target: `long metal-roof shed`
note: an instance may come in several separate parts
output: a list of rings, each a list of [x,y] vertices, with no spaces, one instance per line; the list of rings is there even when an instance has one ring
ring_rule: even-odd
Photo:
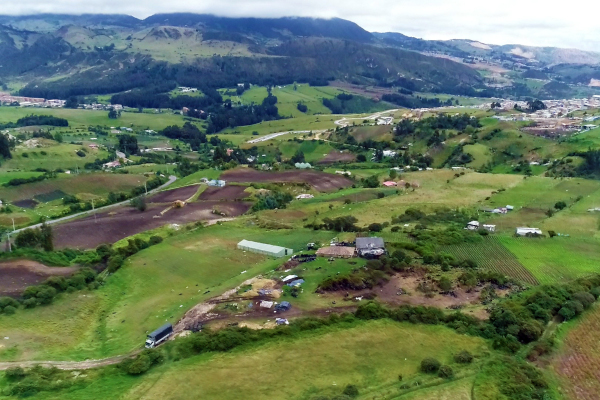
[[[294,254],[293,253],[293,249],[278,246],[246,240],[243,240],[238,243],[237,248],[243,250],[249,251],[274,257],[282,257]]]

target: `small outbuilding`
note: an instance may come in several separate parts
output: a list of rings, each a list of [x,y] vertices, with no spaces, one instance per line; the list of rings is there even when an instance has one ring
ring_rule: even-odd
[[[480,223],[477,221],[472,221],[467,224],[466,229],[471,230],[478,230],[480,227]]]
[[[491,233],[495,232],[496,226],[497,225],[485,224],[482,226],[484,227],[482,228]]]
[[[278,258],[294,254],[293,253],[293,249],[267,244],[247,240],[243,240],[238,243],[237,248],[241,250],[250,251],[256,253]]]
[[[221,180],[212,180],[208,182],[208,186],[219,187],[225,187],[226,183],[225,181]]]

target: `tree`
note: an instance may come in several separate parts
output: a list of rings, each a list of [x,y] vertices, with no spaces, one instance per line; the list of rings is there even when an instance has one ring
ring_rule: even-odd
[[[130,201],[131,206],[136,208],[138,211],[142,212],[146,210],[147,208],[146,199],[145,201],[145,196],[140,196],[135,198]]]
[[[136,136],[127,134],[123,134],[118,136],[118,149],[123,152],[129,155],[134,154],[138,154],[139,150],[137,138]]]
[[[74,109],[78,108],[79,104],[77,98],[74,96],[72,96],[68,98],[65,104],[65,108],[69,108]]]
[[[305,161],[305,156],[303,152],[299,149],[298,149],[292,157],[291,159],[292,163],[304,163]]]
[[[559,201],[555,203],[554,208],[559,211],[562,210],[567,207],[567,204],[563,201]]]
[[[306,113],[308,111],[308,107],[304,104],[300,103],[297,104],[297,109],[301,112]]]
[[[397,171],[392,169],[393,170],[390,170],[389,176],[390,180],[393,180],[397,178]]]
[[[472,362],[474,357],[471,353],[466,350],[464,350],[454,355],[454,358],[455,362],[463,364],[467,364]]]
[[[364,154],[360,154],[358,155],[357,156],[357,161],[360,162],[366,162],[366,156]]]
[[[346,386],[343,392],[344,395],[351,397],[357,397],[359,394],[358,388],[354,385],[349,384],[349,385]]]
[[[7,136],[3,134],[0,133],[0,156],[4,158],[4,159],[8,159],[12,158],[11,152],[10,149],[11,145],[9,140]]]
[[[53,243],[53,235],[51,226],[50,226],[45,223],[43,223],[40,229],[39,237],[39,241],[41,246],[44,250],[49,252],[54,250]]]
[[[110,108],[108,115],[108,118],[111,119],[116,119],[120,117],[121,116],[120,111],[116,111],[114,108]]]
[[[381,232],[383,229],[383,225],[379,223],[373,223],[368,226],[368,230],[371,232]]]
[[[17,247],[21,247],[36,248],[39,243],[39,230],[33,229],[25,229],[17,234],[15,240],[15,244]]]
[[[431,358],[426,358],[422,360],[421,365],[421,371],[425,373],[435,373],[440,369],[441,365],[441,364],[437,359]]]
[[[453,369],[450,366],[444,365],[439,368],[438,375],[439,377],[447,379],[452,378],[454,375]]]
[[[447,292],[451,290],[452,288],[452,281],[446,276],[442,276],[439,281],[438,284],[438,285],[443,292]]]

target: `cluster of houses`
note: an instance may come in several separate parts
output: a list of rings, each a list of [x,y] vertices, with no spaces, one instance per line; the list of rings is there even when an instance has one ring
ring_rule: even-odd
[[[349,243],[345,243],[333,242],[328,246],[320,248],[316,251],[317,256],[332,258],[351,258],[356,256],[369,259],[378,258],[386,253],[385,243],[381,237],[357,237],[353,246]]]
[[[45,100],[47,99],[19,96],[13,96],[9,94],[5,93],[0,93],[0,104],[6,105],[10,105],[18,103],[20,107],[30,107],[53,108],[57,108],[62,107],[66,104],[66,100],[55,99]]]

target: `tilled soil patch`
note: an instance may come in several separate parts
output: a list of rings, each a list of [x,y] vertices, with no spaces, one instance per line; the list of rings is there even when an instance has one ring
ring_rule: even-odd
[[[199,200],[241,200],[249,196],[245,191],[246,187],[245,186],[229,185],[222,188],[214,187],[209,187],[203,192],[199,195]]]
[[[149,203],[170,203],[174,202],[178,200],[185,201],[191,197],[196,193],[198,189],[198,185],[193,185],[166,191],[163,191],[149,197],[148,200]]]
[[[356,160],[356,156],[354,154],[347,152],[341,152],[336,150],[332,150],[328,155],[318,162],[320,164],[331,164],[339,162],[353,162]]]
[[[353,182],[348,178],[338,175],[316,171],[306,170],[296,170],[273,172],[260,171],[249,168],[237,168],[237,169],[225,171],[220,178],[226,181],[243,183],[260,182],[285,183],[285,182],[300,183],[306,183],[312,186],[318,191],[327,192],[351,186]]]
[[[234,217],[243,214],[251,207],[252,203],[246,202],[230,202],[206,201],[187,204],[184,208],[173,208],[160,217],[160,212],[165,209],[165,205],[150,205],[146,211],[141,212],[131,207],[123,207],[107,212],[97,214],[96,220],[92,214],[84,218],[53,226],[55,247],[60,248],[69,247],[83,249],[94,248],[103,243],[113,243],[132,235],[145,231],[157,228],[167,224],[184,224],[197,221],[206,221],[223,218],[223,215],[212,213],[214,207],[227,217]]]
[[[36,261],[26,260],[9,260],[0,262],[0,296],[6,296],[17,297],[29,286],[36,285],[42,282],[52,276],[69,276],[77,271],[78,267],[49,267]]]

